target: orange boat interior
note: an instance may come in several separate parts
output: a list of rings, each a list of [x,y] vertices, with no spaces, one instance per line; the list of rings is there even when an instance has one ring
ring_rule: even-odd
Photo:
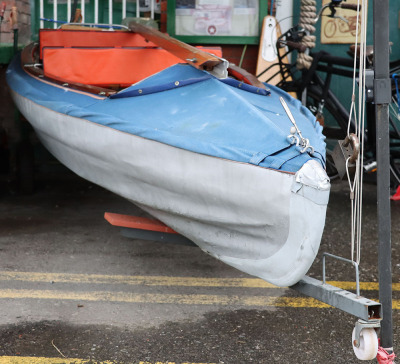
[[[44,76],[56,80],[90,85],[116,89],[123,88],[140,81],[175,64],[183,62],[181,59],[163,49],[159,48],[153,43],[145,40],[141,35],[130,32],[116,31],[88,31],[66,30],[58,29],[56,30],[41,30],[39,35],[40,57],[43,64]],[[198,47],[221,58],[223,52],[217,47]]]
[[[34,76],[71,88],[103,96],[108,96],[117,92],[173,65],[186,61],[147,40],[145,36],[131,31],[108,31],[78,28],[80,29],[41,29],[39,33],[39,45],[33,44],[26,47],[22,54],[22,63],[26,71]],[[257,87],[266,88],[255,76],[230,63],[228,70],[230,76]],[[198,46],[196,48],[214,55],[222,58],[222,51],[220,47],[210,47]]]

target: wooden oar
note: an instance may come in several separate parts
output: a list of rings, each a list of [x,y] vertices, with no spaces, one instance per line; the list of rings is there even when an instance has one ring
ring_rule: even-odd
[[[193,66],[199,69],[208,71],[218,78],[226,78],[227,74],[228,62],[211,54],[198,49],[176,39],[153,28],[148,27],[131,20],[128,26],[130,30],[141,35],[148,40],[152,42]]]

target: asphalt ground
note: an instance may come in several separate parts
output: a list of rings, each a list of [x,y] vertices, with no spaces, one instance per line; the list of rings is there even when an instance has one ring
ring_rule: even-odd
[[[9,194],[5,185],[0,196],[0,363],[144,363],[149,364],[192,363],[358,363],[351,346],[351,335],[356,318],[286,288],[277,288],[242,273],[214,259],[197,248],[131,239],[121,236],[118,229],[108,224],[103,217],[105,211],[142,216],[143,212],[119,197],[79,178],[61,168],[57,173],[43,173],[37,177],[35,193],[31,195]],[[321,252],[326,251],[346,257],[350,256],[350,210],[348,187],[345,182],[333,181],[326,225],[320,252],[308,274],[321,280]],[[364,215],[361,270],[362,294],[372,299],[378,299],[376,191],[374,184],[367,184],[364,191]],[[395,351],[399,352],[400,296],[400,224],[400,202],[392,202],[392,223]],[[341,262],[328,261],[327,278],[345,287],[355,280],[353,268]]]

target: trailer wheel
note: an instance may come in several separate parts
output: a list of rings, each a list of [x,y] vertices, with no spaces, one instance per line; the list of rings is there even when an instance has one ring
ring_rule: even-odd
[[[352,344],[354,352],[356,356],[359,360],[372,360],[376,358],[378,350],[378,338],[375,329],[371,328],[363,328],[360,333],[359,346],[356,345],[355,329],[353,330],[352,337]]]

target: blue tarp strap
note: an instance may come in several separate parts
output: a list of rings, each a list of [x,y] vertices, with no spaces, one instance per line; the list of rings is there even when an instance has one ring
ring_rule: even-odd
[[[140,88],[133,89],[115,94],[108,97],[111,99],[115,99],[133,97],[142,96],[152,94],[182,87],[205,81],[214,77],[208,74],[204,76],[197,78],[191,78],[167,83],[155,86]]]
[[[272,93],[268,90],[264,89],[242,82],[244,81],[239,81],[235,79],[231,78],[228,78],[224,79],[219,79],[220,81],[233,87],[241,89],[245,91],[265,96],[268,96]]]
[[[287,148],[283,148],[287,150],[286,151],[283,159],[282,157],[269,154],[263,152],[259,152],[253,155],[249,162],[250,163],[255,165],[259,165],[263,162],[263,166],[268,168],[277,169],[277,170],[281,168],[283,164],[292,159],[300,155],[301,155],[299,148],[295,146],[291,146]],[[274,154],[279,154],[283,149],[277,152],[274,152]]]
[[[256,165],[258,165],[264,160],[268,157],[268,154],[261,152],[257,152],[259,153],[254,154],[249,161],[249,163]]]
[[[174,89],[190,85],[208,80],[215,77],[207,74],[205,76],[197,78],[191,78],[183,80],[175,81],[159,85],[147,87],[131,89],[126,91],[115,94],[109,96],[110,99],[116,99],[132,97],[142,96],[156,93]],[[261,95],[268,96],[270,95],[270,91],[247,84],[241,81],[236,80],[231,78],[227,78],[218,80],[230,86],[241,89],[245,91]]]
[[[278,169],[276,170],[281,169],[282,165],[292,159],[301,155],[301,154],[299,150],[296,146],[291,146],[284,155],[284,158],[276,156],[271,156],[267,162],[266,160],[266,166],[267,168]]]
[[[285,154],[285,158],[278,157],[272,156],[262,152],[259,152],[252,156],[252,157],[249,161],[249,163],[256,165],[260,165],[263,161],[264,162],[263,166],[269,168],[276,169],[280,169],[281,166],[286,162],[291,159],[300,154],[298,150],[291,149],[291,151],[289,148],[289,152]]]

